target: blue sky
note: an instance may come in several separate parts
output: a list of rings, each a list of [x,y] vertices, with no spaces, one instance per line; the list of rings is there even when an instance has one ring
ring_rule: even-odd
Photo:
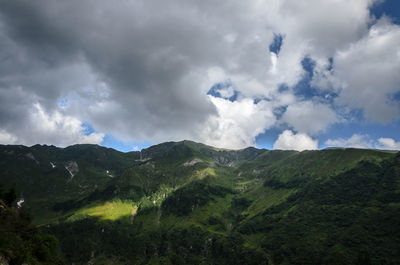
[[[319,149],[334,146],[389,149],[400,149],[400,32],[400,2],[395,0],[378,0],[349,2],[344,0],[311,1],[281,0],[251,0],[244,2],[210,2],[186,1],[184,6],[177,0],[166,2],[158,0],[147,1],[141,5],[134,1],[121,2],[113,5],[105,0],[83,2],[72,0],[65,4],[48,0],[27,3],[22,0],[0,2],[0,74],[0,144],[53,144],[61,147],[81,143],[98,144],[125,152],[139,150],[160,142],[188,139],[219,147],[238,149],[250,146],[272,149],[292,149],[296,150]]]

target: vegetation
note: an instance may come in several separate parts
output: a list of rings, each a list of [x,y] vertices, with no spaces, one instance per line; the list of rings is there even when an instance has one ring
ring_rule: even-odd
[[[12,265],[25,263],[34,264],[63,264],[63,259],[62,259],[57,238],[52,235],[39,233],[39,232],[31,223],[30,215],[26,213],[23,209],[19,209],[13,208],[16,196],[13,190],[5,191],[0,185],[0,256],[2,261]]]
[[[3,234],[9,233],[7,242],[30,242],[39,235],[42,246],[58,238],[63,257],[68,263],[83,264],[294,264],[400,264],[400,169],[400,153],[358,149],[345,149],[297,152],[293,151],[273,151],[250,148],[235,151],[218,149],[188,141],[159,144],[139,152],[123,153],[93,145],[79,145],[63,149],[45,146],[0,146],[0,169],[3,174],[0,181],[9,188],[15,188],[17,196],[12,192],[2,192],[2,203],[13,218],[23,219],[24,214],[17,213],[9,207],[11,201],[24,196],[24,207],[31,212],[42,233],[35,231],[35,236],[13,237],[11,222],[0,228]],[[25,255],[19,260],[27,260],[31,263],[56,264],[62,260],[56,249],[45,251],[48,258],[40,260],[37,250],[23,247]],[[9,257],[18,251],[1,241],[0,252]],[[72,178],[66,167],[70,161],[75,161],[80,170]],[[29,222],[22,226],[36,230]]]
[[[131,216],[135,215],[138,207],[134,205],[132,201],[126,201],[116,200],[114,201],[108,202],[98,205],[89,205],[82,208],[77,211],[71,216],[66,221],[75,221],[80,219],[84,219],[90,217],[99,217],[100,220],[108,220],[115,221],[119,219],[125,218],[129,218]]]

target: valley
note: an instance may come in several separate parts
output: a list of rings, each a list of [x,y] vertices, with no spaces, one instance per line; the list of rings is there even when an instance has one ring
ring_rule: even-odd
[[[14,188],[16,196],[13,207],[31,214],[33,225],[43,234],[53,236],[59,241],[59,263],[72,264],[292,264],[400,264],[400,152],[364,149],[329,149],[304,152],[257,149],[252,147],[240,150],[219,149],[190,141],[161,143],[138,152],[125,153],[95,145],[76,145],[65,148],[37,145],[30,147],[6,145],[0,146],[0,183],[5,190]],[[0,246],[0,252],[7,258],[7,245],[4,241]],[[54,264],[54,261],[41,261],[36,259],[39,264]]]

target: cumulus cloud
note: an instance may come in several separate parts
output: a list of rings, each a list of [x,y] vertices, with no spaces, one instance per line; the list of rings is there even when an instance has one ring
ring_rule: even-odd
[[[392,95],[400,91],[400,52],[400,26],[392,24],[386,19],[383,19],[376,24],[372,26],[367,35],[347,48],[339,51],[334,58],[335,72],[335,77],[342,82],[342,90],[337,101],[338,104],[343,104],[355,108],[359,108],[363,110],[367,119],[376,122],[386,123],[399,118],[399,105],[398,101],[393,100]]]
[[[397,141],[391,138],[380,138],[376,140],[373,139],[369,136],[365,134],[355,134],[348,138],[344,138],[330,139],[325,142],[325,146],[352,148],[374,148],[390,150],[400,150],[400,142]]]
[[[93,132],[88,134],[85,133],[85,128],[80,120],[56,111],[50,114],[46,113],[42,107],[38,104],[34,104],[32,111],[29,118],[29,129],[28,131],[32,133],[31,138],[25,142],[26,144],[43,143],[48,143],[60,146],[67,146],[75,143],[80,144],[90,143],[93,144],[98,144],[102,142],[104,135],[105,134]]]
[[[353,1],[349,2],[345,0],[325,1],[311,0],[306,2],[293,0],[286,0],[284,1],[272,1],[275,8],[270,9],[270,14],[271,23],[280,23],[275,26],[279,27],[286,36],[285,41],[289,38],[298,39],[298,46],[306,45],[308,52],[318,55],[328,55],[334,53],[336,49],[346,46],[349,43],[355,41],[365,33],[368,29],[368,24],[371,20],[368,8],[376,1],[369,0]]]
[[[375,22],[367,10],[376,0],[354,1],[341,0],[329,1],[310,0],[306,3],[294,0],[204,1],[185,0],[162,1],[158,0],[109,2],[105,0],[71,1],[51,0],[26,1],[22,0],[0,0],[0,118],[1,138],[20,143],[56,143],[61,140],[54,136],[69,127],[71,134],[61,134],[67,139],[59,145],[83,142],[100,142],[103,134],[111,134],[123,140],[159,142],[169,140],[194,139],[223,147],[241,147],[254,144],[255,137],[282,122],[298,132],[316,136],[332,124],[340,121],[333,106],[314,99],[297,99],[292,88],[305,76],[301,61],[307,56],[316,61],[316,73],[312,84],[325,89],[333,89],[340,95],[335,103],[353,108],[363,108],[372,120],[389,120],[396,117],[397,105],[387,97],[397,91],[394,84],[398,83],[399,57],[389,55],[398,54],[398,27],[387,21],[368,27]],[[279,53],[269,52],[268,48],[277,34],[284,37]],[[51,128],[47,132],[34,126],[30,133],[23,124],[29,124],[33,120],[41,120]],[[206,95],[212,86],[228,81],[230,85],[218,91],[222,98]],[[83,121],[90,123],[98,133],[90,136],[81,133]],[[331,56],[335,62],[329,71],[326,66]],[[240,95],[235,102],[226,100],[236,94]],[[369,105],[380,104],[375,114]],[[279,89],[282,83],[289,87],[285,92]],[[364,64],[358,74],[355,70],[360,64]],[[366,75],[365,81],[359,80]]]
[[[63,147],[74,144],[82,144],[87,143],[94,144],[98,144],[102,142],[104,134],[94,132],[86,133],[85,128],[81,121],[71,116],[65,115],[58,111],[56,111],[50,114],[46,113],[43,107],[39,103],[35,103],[30,110],[28,117],[24,121],[24,128],[15,132],[13,135],[4,130],[0,130],[0,142],[3,144],[13,144],[17,143],[26,145],[41,144],[51,144]]]
[[[267,87],[273,87],[277,84],[284,83],[290,87],[296,85],[303,76],[304,72],[301,62],[305,57],[309,57],[318,62],[325,61],[334,55],[337,49],[345,48],[351,43],[356,41],[368,32],[368,26],[372,21],[369,12],[369,8],[375,1],[371,0],[363,1],[352,1],[350,4],[347,0],[327,1],[323,1],[313,0],[304,2],[293,0],[278,1],[267,1],[266,15],[268,27],[274,31],[285,36],[278,57],[272,54],[270,61],[273,62],[265,82]]]
[[[326,105],[318,103],[314,103],[310,101],[306,101],[304,102],[297,102],[289,105],[281,120],[282,121],[287,123],[297,131],[307,133],[313,135],[326,130],[328,126],[338,121],[336,113]]]
[[[325,143],[326,146],[336,147],[355,148],[373,148],[374,144],[373,142],[368,135],[357,134],[353,134],[350,138],[345,139],[347,138],[328,139]]]
[[[111,4],[107,1],[52,1],[42,0],[34,2],[18,1],[0,1],[1,24],[9,49],[3,50],[5,58],[10,58],[5,68],[7,75],[2,75],[2,87],[18,86],[38,96],[53,104],[46,105],[46,109],[55,110],[55,101],[66,96],[74,98],[68,112],[81,120],[89,120],[96,130],[113,134],[125,139],[161,141],[171,139],[188,138],[196,135],[197,127],[208,121],[209,116],[217,114],[216,108],[206,95],[212,84],[207,78],[208,71],[216,66],[237,77],[238,83],[250,84],[247,89],[261,91],[263,87],[259,79],[269,63],[264,45],[272,40],[272,35],[266,33],[263,12],[258,1],[217,3],[190,1],[173,1],[168,3],[154,0],[145,2],[127,1]],[[79,61],[90,78],[83,86],[65,83],[79,79],[64,72]],[[92,98],[85,90],[98,86],[98,83],[105,83],[109,90],[106,98]],[[53,76],[52,80],[44,78],[39,80],[38,86],[29,85],[34,77]],[[26,69],[30,73],[25,79],[20,69]],[[57,70],[60,75],[51,75]],[[212,80],[218,82],[225,80]]]
[[[201,133],[199,137],[202,141],[208,144],[220,147],[231,148],[243,148],[248,146],[255,145],[254,141],[256,136],[268,129],[275,123],[275,117],[266,101],[261,101],[255,104],[253,100],[247,99],[243,99],[238,101],[232,102],[226,99],[214,97],[210,96],[210,99],[217,108],[218,114],[210,117]]]
[[[377,148],[383,149],[394,150],[400,150],[400,141],[398,142],[391,138],[379,138],[378,141]]]
[[[317,140],[313,140],[311,137],[306,134],[302,133],[298,133],[296,134],[289,130],[285,130],[279,135],[277,140],[276,141],[273,146],[274,149],[283,150],[295,150],[299,151],[308,150],[313,150],[318,149],[318,142]]]
[[[17,142],[17,137],[16,137],[13,135],[4,130],[0,130],[0,144],[13,144]]]

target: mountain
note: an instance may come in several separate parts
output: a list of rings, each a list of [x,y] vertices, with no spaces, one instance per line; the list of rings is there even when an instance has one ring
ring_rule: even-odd
[[[13,264],[20,264],[27,262],[30,264],[41,264],[45,265],[56,264],[62,264],[63,262],[57,238],[52,235],[40,233],[36,227],[32,225],[30,216],[22,209],[11,207],[16,198],[16,196],[13,190],[5,191],[0,184],[0,264],[4,265]]]
[[[0,146],[0,183],[17,191],[17,199],[23,210],[29,212],[41,233],[54,235],[58,238],[65,264],[86,264],[400,264],[400,159],[400,153],[365,149],[331,149],[299,152],[248,148],[240,150],[219,149],[190,141],[161,143],[138,152],[123,153],[95,145],[76,145],[65,148],[50,146]]]

